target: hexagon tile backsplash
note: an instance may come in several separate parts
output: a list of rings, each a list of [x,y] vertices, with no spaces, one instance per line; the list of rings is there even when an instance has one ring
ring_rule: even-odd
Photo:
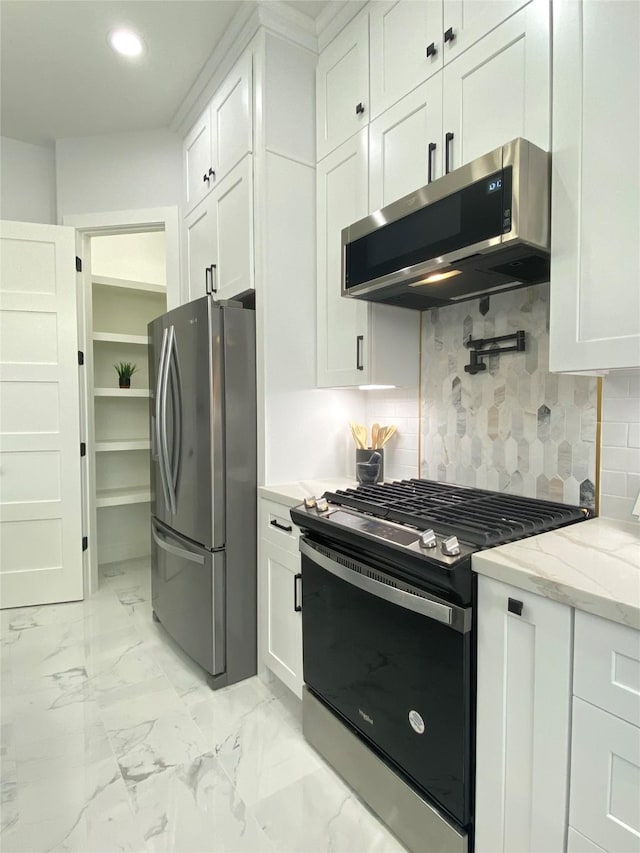
[[[548,373],[548,341],[549,285],[545,284],[490,296],[490,309],[484,317],[480,312],[478,300],[427,312],[423,317],[422,348],[422,432],[421,477],[592,507],[595,500],[597,400],[597,379]],[[486,358],[487,370],[472,376],[463,369],[469,361],[469,351],[463,344],[470,334],[475,339],[514,333],[521,328],[526,331],[526,349],[524,353],[513,352]]]

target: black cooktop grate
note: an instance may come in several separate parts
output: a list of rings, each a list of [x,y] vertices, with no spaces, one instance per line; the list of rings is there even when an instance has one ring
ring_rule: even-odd
[[[423,529],[431,527],[440,533],[458,536],[460,540],[481,547],[495,546],[561,527],[589,516],[589,511],[583,508],[542,500],[424,480],[413,479],[375,485],[361,485],[356,489],[339,490],[325,495],[330,503],[353,508],[378,517]]]

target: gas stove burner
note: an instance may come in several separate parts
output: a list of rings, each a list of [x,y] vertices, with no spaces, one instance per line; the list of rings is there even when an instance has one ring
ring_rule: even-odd
[[[517,540],[566,525],[590,516],[590,512],[583,508],[548,501],[426,480],[412,479],[374,485],[361,485],[357,488],[325,493],[325,497],[329,503],[423,530],[432,529],[444,536],[457,536],[460,540],[478,548],[485,548]]]

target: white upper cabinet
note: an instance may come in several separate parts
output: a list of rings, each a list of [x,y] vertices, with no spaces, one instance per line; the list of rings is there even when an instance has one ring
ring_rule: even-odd
[[[442,35],[444,64],[457,56],[525,5],[529,0],[443,0],[443,22]]]
[[[550,148],[550,10],[548,0],[533,0],[530,3],[445,67],[443,73],[443,116],[445,172],[450,171],[517,137],[523,137],[545,150]],[[479,3],[480,7],[492,4]]]
[[[212,101],[185,139],[183,146],[184,168],[186,187],[186,210],[190,212],[246,154],[252,151],[252,58],[249,52],[234,67],[217,91]]]
[[[442,175],[442,90],[441,81],[437,76],[424,83],[372,122],[370,128],[369,210],[372,212],[410,193]]]
[[[368,124],[370,110],[369,99],[369,26],[368,13],[366,9],[347,25],[320,55],[316,72],[317,160],[321,159]]]
[[[640,254],[637,247],[640,230],[640,95],[640,5],[636,2],[599,2],[579,3],[556,0],[553,6],[553,46],[554,63],[550,341],[550,367],[552,371],[580,372],[640,366]]]
[[[374,0],[370,6],[370,38],[372,63],[370,76],[371,92],[371,102],[370,119],[377,117],[428,78],[442,68],[443,60],[443,9],[442,0]]]
[[[203,201],[184,218],[184,249],[186,290],[189,302],[202,296],[211,291],[211,278],[217,264],[217,231],[215,223],[215,211],[210,197]]]
[[[318,386],[323,387],[359,385],[365,382],[366,367],[363,350],[367,332],[368,306],[366,302],[341,297],[341,232],[343,228],[367,215],[368,151],[368,131],[366,127],[321,161],[317,167],[317,278],[318,344]]]

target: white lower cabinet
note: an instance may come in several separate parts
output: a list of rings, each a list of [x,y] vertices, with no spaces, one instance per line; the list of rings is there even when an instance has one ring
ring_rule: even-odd
[[[260,503],[260,552],[259,556],[260,622],[260,647],[262,663],[288,686],[298,697],[302,697],[303,674],[302,659],[302,629],[301,608],[302,604],[301,557],[298,549],[299,531],[289,518],[289,507],[264,499]]]
[[[567,800],[571,674],[572,611],[569,607],[480,575],[478,585],[477,754],[476,761],[476,853],[543,853],[557,853],[564,849],[567,820]]]

